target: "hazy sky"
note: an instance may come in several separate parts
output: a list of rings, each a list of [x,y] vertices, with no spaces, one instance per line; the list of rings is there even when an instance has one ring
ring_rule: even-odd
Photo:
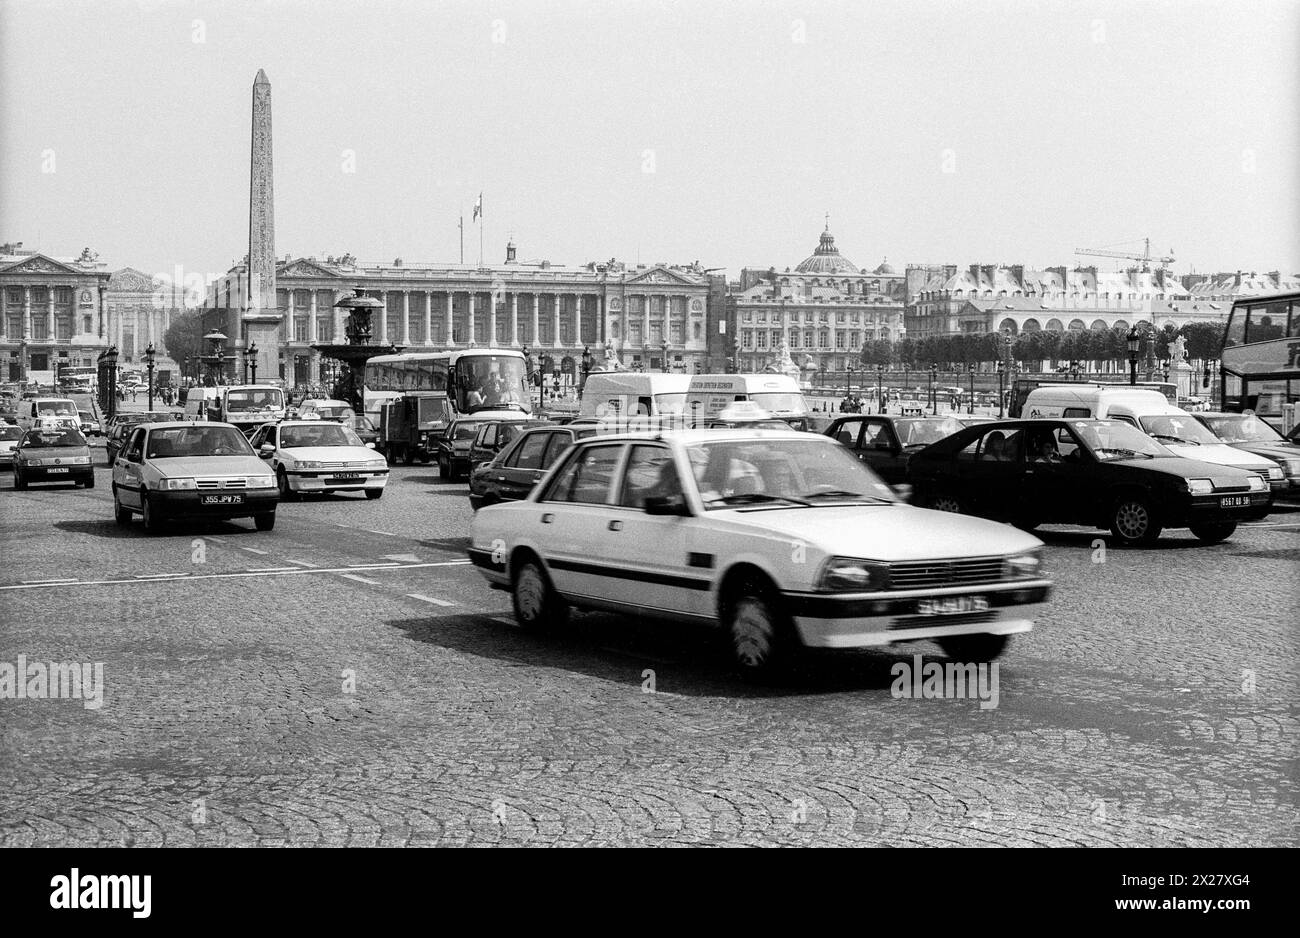
[[[459,213],[466,213],[465,260],[478,261],[478,230],[468,218],[475,197],[484,191],[487,260],[500,261],[511,230],[524,257],[574,264],[599,259],[700,262],[708,267],[793,266],[814,248],[827,211],[841,252],[857,263],[1075,263],[1072,250],[1151,238],[1159,251],[1175,249],[1177,270],[1300,269],[1300,1],[1283,2],[719,2],[302,2],[80,2],[0,0],[0,237],[63,256],[90,245],[112,266],[221,273],[247,251],[251,83],[263,67],[273,85],[277,254],[355,254],[364,260],[457,261]]]

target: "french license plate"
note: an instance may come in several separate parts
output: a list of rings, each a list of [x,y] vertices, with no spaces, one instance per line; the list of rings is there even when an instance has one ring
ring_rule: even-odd
[[[359,480],[363,477],[358,473],[338,473],[328,477],[327,481],[332,482],[346,482]]]
[[[215,494],[213,495],[200,495],[200,505],[231,505],[242,504],[245,497],[241,494]]]
[[[1250,503],[1249,496],[1224,496],[1220,498],[1220,506],[1224,508],[1241,507],[1248,507]]]
[[[917,615],[947,615],[986,611],[989,607],[987,599],[982,596],[956,596],[940,598],[919,600],[917,604]]]
[[[69,472],[69,469],[65,467],[57,467],[46,470],[50,473],[65,473]]]

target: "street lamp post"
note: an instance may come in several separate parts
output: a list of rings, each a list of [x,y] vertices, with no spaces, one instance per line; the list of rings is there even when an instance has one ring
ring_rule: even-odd
[[[154,345],[150,343],[144,353],[147,375],[147,393],[148,409],[151,413],[153,409],[155,359],[156,353]]]
[[[877,413],[883,413],[883,377],[884,367],[882,363],[878,363],[876,367],[877,373]]]
[[[968,415],[973,415],[974,399],[974,378],[976,370],[976,366],[973,362],[968,365],[969,375],[969,394],[968,407],[967,411]]]
[[[1135,385],[1137,376],[1137,364],[1140,356],[1141,340],[1140,334],[1135,323],[1130,329],[1127,335],[1127,347],[1130,366],[1130,385]]]
[[[997,363],[997,368],[999,392],[998,396],[999,406],[999,419],[1003,419],[1005,415],[1005,395],[1004,391],[1006,375],[1006,366],[1004,361],[999,359]]]
[[[666,339],[661,342],[662,368],[663,373],[667,373],[669,369],[668,366],[668,354],[669,344]]]
[[[578,398],[581,402],[586,382],[593,363],[593,359],[589,346],[584,346],[583,352],[581,358],[581,381],[578,391]]]
[[[255,343],[250,342],[246,348],[246,365],[251,371],[251,383],[256,384],[257,378],[257,357],[258,349]]]
[[[937,399],[934,392],[934,382],[937,376],[937,363],[932,363],[929,370],[929,388],[928,395],[929,395],[932,414],[937,416]]]

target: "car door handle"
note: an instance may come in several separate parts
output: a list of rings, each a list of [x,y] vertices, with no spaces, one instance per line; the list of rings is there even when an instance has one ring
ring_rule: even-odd
[[[506,476],[502,475],[497,476],[497,481],[502,482],[506,481]]]
[[[618,520],[611,520],[608,524],[608,529],[612,531],[620,531],[623,527],[623,522]]]
[[[554,519],[554,515],[551,513],[544,513],[541,518],[541,522],[544,524],[548,524],[552,523]]]

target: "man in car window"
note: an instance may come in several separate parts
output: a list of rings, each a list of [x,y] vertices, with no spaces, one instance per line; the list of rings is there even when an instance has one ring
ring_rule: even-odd
[[[1050,435],[1040,438],[1034,452],[1033,461],[1037,463],[1055,464],[1061,462],[1061,457],[1055,440]]]

